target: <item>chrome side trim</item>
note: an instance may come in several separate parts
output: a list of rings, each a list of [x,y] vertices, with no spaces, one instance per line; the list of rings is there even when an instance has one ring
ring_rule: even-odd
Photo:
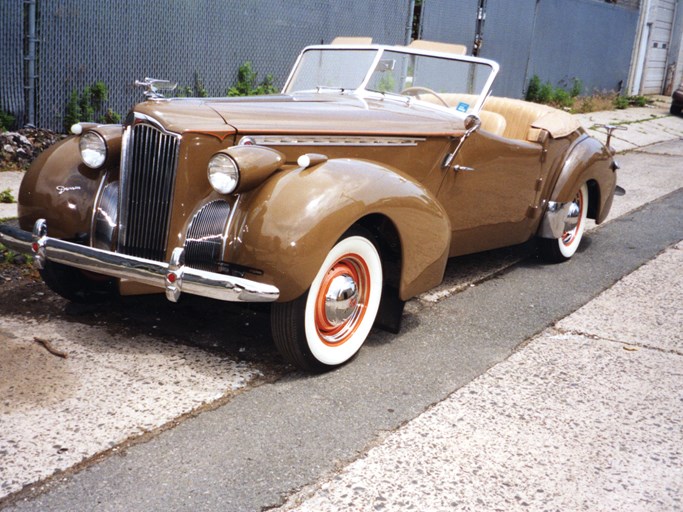
[[[552,238],[557,239],[561,238],[566,228],[565,224],[567,220],[573,202],[561,202],[549,201],[537,235],[542,238]]]
[[[276,146],[387,146],[416,146],[420,142],[425,142],[425,138],[398,137],[344,136],[288,135],[253,135],[248,137],[257,145]]]
[[[65,241],[47,236],[47,226],[44,219],[40,219],[35,223],[33,235],[17,228],[0,224],[0,240],[9,246],[24,251],[23,247],[28,247],[30,253],[32,242],[37,250],[34,254],[36,264],[40,266],[47,260],[93,272],[119,278],[125,278],[160,288],[167,291],[167,297],[173,301],[178,299],[182,292],[225,301],[238,302],[272,302],[279,298],[279,290],[274,286],[232,276],[190,268],[184,265],[184,249],[176,248],[169,263],[150,260],[94,248]]]

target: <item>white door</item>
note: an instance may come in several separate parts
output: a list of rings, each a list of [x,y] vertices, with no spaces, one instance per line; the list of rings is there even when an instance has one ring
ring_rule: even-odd
[[[651,25],[648,49],[645,65],[644,74],[641,90],[641,94],[661,94],[663,91],[664,83],[666,76],[666,66],[675,14],[676,0],[658,0],[654,12],[654,16],[650,19]]]

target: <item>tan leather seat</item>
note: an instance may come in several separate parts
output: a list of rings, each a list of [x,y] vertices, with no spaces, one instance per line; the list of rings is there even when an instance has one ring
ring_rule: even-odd
[[[504,135],[507,123],[505,118],[500,114],[490,111],[482,110],[479,116],[481,120],[481,129],[501,137]]]
[[[372,37],[358,37],[336,36],[331,43],[333,45],[368,45],[372,44]]]
[[[481,112],[482,122],[482,129],[489,131],[484,123],[485,112],[500,114],[506,122],[502,136],[508,138],[533,142],[539,142],[542,138],[542,132],[546,131],[554,138],[563,137],[580,128],[580,123],[575,117],[568,113],[552,107],[516,99],[490,96],[486,101]],[[473,95],[457,94],[439,94],[451,107],[457,107],[461,102],[472,106],[476,101],[477,97]],[[424,99],[429,100],[426,96]]]
[[[529,131],[535,121],[555,109],[544,105],[537,104],[515,99],[507,98],[489,97],[485,104],[486,109],[497,113],[503,116],[506,120],[507,124],[504,136],[508,138],[523,140],[529,140]],[[535,142],[539,136],[535,133],[531,140]]]
[[[460,44],[454,44],[430,41],[426,40],[413,40],[408,46],[408,48],[425,50],[438,52],[459,54],[464,56],[467,52],[467,46]]]

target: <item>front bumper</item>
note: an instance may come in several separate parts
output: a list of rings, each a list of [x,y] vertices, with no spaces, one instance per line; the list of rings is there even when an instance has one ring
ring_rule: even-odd
[[[33,253],[36,266],[41,269],[47,260],[92,272],[118,278],[126,278],[163,289],[169,301],[177,302],[182,292],[230,302],[271,302],[278,299],[280,291],[276,287],[242,278],[191,268],[184,265],[184,248],[175,248],[168,263],[140,258],[98,249],[69,242],[47,236],[47,224],[42,218],[35,223],[32,233],[0,223],[0,242],[12,249],[24,253]]]

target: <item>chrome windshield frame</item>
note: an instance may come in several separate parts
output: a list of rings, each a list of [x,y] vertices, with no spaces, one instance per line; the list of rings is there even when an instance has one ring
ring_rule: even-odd
[[[444,59],[474,64],[479,64],[490,67],[491,71],[472,109],[474,113],[478,113],[486,100],[491,93],[493,84],[499,71],[499,66],[497,62],[487,59],[464,55],[458,55],[450,53],[424,50],[401,46],[375,45],[358,45],[347,44],[343,45],[314,45],[306,47],[299,55],[288,77],[282,90],[282,94],[292,94],[299,91],[288,91],[298,68],[304,55],[308,51],[341,51],[346,50],[375,51],[376,55],[362,82],[356,89],[345,91],[362,97],[370,95],[383,94],[366,89],[369,82],[375,70],[385,51],[428,57]],[[450,111],[456,111],[452,108],[447,109],[439,108]]]

